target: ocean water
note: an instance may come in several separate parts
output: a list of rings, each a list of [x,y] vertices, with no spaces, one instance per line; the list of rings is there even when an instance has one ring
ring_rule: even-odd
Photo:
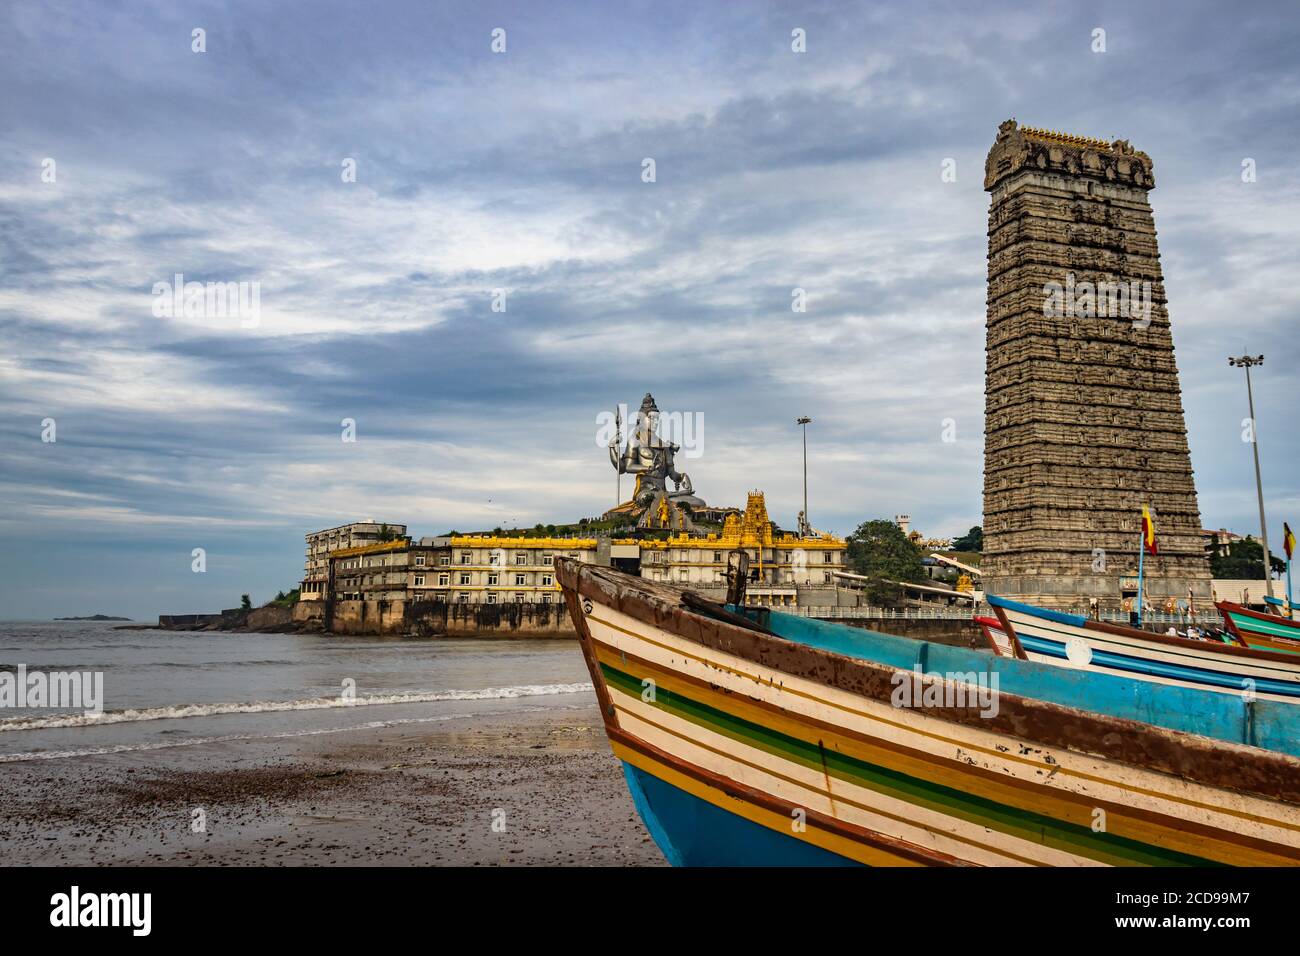
[[[37,673],[76,672],[102,675],[102,715],[89,714],[79,707],[0,707],[0,761],[45,760],[266,738],[336,733],[351,728],[434,723],[469,715],[555,707],[580,708],[595,701],[577,641],[485,638],[425,639],[309,635],[115,630],[110,622],[0,622],[0,674]]]

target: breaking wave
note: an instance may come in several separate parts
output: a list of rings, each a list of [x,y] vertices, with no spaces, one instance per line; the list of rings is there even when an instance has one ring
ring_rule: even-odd
[[[0,719],[0,732],[98,726],[120,723],[237,714],[248,714],[452,701],[507,699],[591,692],[594,688],[590,682],[577,683],[509,686],[474,690],[455,690],[359,696],[349,701],[337,696],[281,701],[266,701],[176,705],[105,712],[99,715],[79,713],[7,718]]]
[[[215,743],[285,739],[335,734],[366,730],[445,722],[472,717],[490,717],[509,713],[524,714],[548,711],[553,708],[536,707],[510,711],[483,711],[472,715],[450,714],[429,717],[371,721],[360,724],[331,728],[322,728],[267,734],[232,734],[158,743],[124,744],[65,751],[39,751],[0,755],[0,764],[65,759],[192,747]],[[561,708],[579,710],[583,708]]]

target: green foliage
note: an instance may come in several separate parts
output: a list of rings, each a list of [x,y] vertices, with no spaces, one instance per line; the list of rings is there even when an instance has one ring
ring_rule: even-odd
[[[951,549],[956,552],[982,552],[983,537],[982,532],[982,527],[977,525],[972,527],[966,534],[954,540]]]
[[[300,600],[300,589],[296,588],[288,592],[280,591],[275,599],[267,603],[271,606],[291,607]]]
[[[241,609],[251,609],[251,598],[249,594],[246,593],[241,595]]]
[[[923,582],[926,577],[921,553],[893,521],[878,519],[862,523],[847,539],[847,554],[849,563],[854,572],[873,579],[865,588],[868,600],[874,604],[891,604],[899,602],[903,595],[903,588],[889,582]]]
[[[1244,539],[1230,543],[1227,555],[1213,554],[1210,559],[1212,577],[1220,579],[1253,580],[1264,580],[1263,548],[1261,543],[1249,536]],[[1274,571],[1281,573],[1285,571],[1285,561],[1271,554],[1271,564]]]

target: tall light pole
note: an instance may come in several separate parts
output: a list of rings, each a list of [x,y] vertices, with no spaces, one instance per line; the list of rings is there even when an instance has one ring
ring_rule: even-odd
[[[804,507],[803,511],[804,527],[800,529],[801,533],[806,529],[810,529],[811,525],[808,511],[807,480],[807,453],[806,426],[812,422],[811,417],[801,416],[795,422],[802,427],[803,437],[803,499]]]
[[[1245,368],[1246,374],[1251,435],[1253,452],[1264,562],[1265,584],[1268,597],[1273,598],[1271,571],[1271,554],[1268,544],[1267,529],[1258,450],[1258,431],[1253,405],[1253,396],[1250,375],[1251,366],[1263,365],[1264,355],[1252,356],[1244,355],[1239,357],[1228,357],[1229,366]]]

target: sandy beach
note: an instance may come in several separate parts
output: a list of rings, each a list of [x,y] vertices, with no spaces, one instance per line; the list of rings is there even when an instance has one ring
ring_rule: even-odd
[[[310,736],[219,742],[172,749],[7,763],[0,774],[0,839],[8,865],[452,865],[475,866],[548,865],[577,866],[666,865],[635,812],[593,701],[588,705],[457,718],[442,723],[354,730]],[[202,809],[205,830],[194,833],[195,809]]]

